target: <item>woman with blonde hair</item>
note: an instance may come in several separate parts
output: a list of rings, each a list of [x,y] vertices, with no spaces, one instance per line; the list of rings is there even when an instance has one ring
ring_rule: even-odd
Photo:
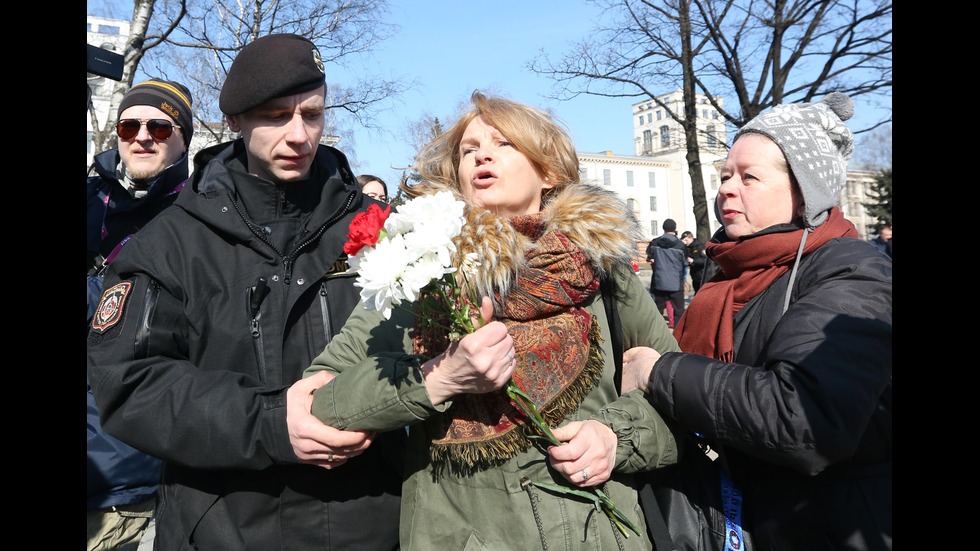
[[[470,109],[420,153],[416,166],[426,182],[405,190],[414,196],[448,190],[465,203],[463,232],[454,239],[456,261],[472,253],[481,263],[467,281],[484,300],[480,306],[486,325],[454,342],[442,328],[424,327],[411,311],[395,309],[388,320],[376,310],[359,309],[306,373],[326,383],[310,397],[312,413],[327,424],[346,430],[386,431],[409,426],[410,440],[405,466],[400,537],[403,550],[502,549],[652,549],[639,504],[633,473],[676,462],[674,436],[639,391],[620,396],[615,352],[634,346],[679,350],[676,343],[630,265],[640,232],[632,212],[610,191],[580,182],[577,158],[570,138],[554,118],[527,105],[475,92]],[[502,388],[512,379],[519,382],[537,404],[562,446],[542,446]],[[623,533],[589,500],[533,485],[543,482],[573,490],[602,490],[642,533]]]

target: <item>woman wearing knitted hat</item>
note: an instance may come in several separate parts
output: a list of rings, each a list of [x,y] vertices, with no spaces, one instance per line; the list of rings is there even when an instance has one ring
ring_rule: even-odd
[[[671,534],[680,549],[700,549],[689,538],[707,538],[716,550],[737,542],[748,550],[891,549],[891,454],[892,300],[891,260],[860,239],[852,223],[844,218],[835,202],[846,181],[846,167],[853,150],[853,136],[844,124],[853,112],[853,102],[843,93],[831,93],[821,103],[780,105],[756,117],[738,131],[724,166],[715,211],[723,226],[706,245],[706,254],[720,266],[720,272],[702,287],[674,332],[683,352],[661,354],[648,348],[633,348],[624,354],[624,391],[640,387],[660,412],[691,433],[691,443],[718,453],[713,464],[696,447],[683,463],[650,474],[658,498],[664,506]],[[696,472],[712,474],[711,484],[695,491]],[[705,513],[713,507],[725,517]]]

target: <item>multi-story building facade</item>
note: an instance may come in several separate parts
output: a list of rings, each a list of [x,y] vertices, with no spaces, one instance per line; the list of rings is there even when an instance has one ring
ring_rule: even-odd
[[[647,157],[615,155],[610,151],[598,153],[577,152],[579,160],[581,181],[613,190],[623,199],[639,221],[647,239],[660,234],[661,225],[664,219],[668,218],[674,196],[679,190],[671,188],[669,175],[670,167],[668,162]]]
[[[657,97],[660,104],[652,100],[633,103],[634,155],[659,157],[668,154],[686,151],[686,138],[683,127],[668,113],[668,109],[677,116],[684,116],[683,94],[680,90]],[[703,151],[719,153],[723,155],[727,150],[727,134],[724,120],[705,95],[697,95],[697,121],[699,149]],[[715,98],[716,102],[723,107],[723,99]]]

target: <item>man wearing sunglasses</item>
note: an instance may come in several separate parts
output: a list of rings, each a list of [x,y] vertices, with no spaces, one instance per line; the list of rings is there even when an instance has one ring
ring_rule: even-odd
[[[159,213],[173,203],[188,174],[187,148],[193,132],[190,92],[182,84],[155,79],[133,85],[125,95],[118,110],[117,147],[96,155],[87,180],[87,232],[88,320],[91,321],[101,294],[103,266],[113,258],[115,250]],[[137,450],[107,434],[102,429],[90,387],[87,396],[87,506],[88,548],[135,549],[153,514],[156,502],[155,495],[161,472],[161,461]]]
[[[341,431],[321,424],[308,413],[312,391],[330,379],[302,379],[302,372],[338,332],[360,300],[342,248],[353,217],[377,202],[363,194],[342,152],[318,143],[324,131],[326,82],[323,64],[314,43],[294,34],[276,34],[255,39],[241,50],[230,67],[218,103],[237,139],[197,153],[193,176],[173,206],[131,239],[109,266],[103,295],[88,336],[88,372],[107,432],[165,461],[156,525],[155,550],[389,550],[397,549],[404,430],[383,434]]]

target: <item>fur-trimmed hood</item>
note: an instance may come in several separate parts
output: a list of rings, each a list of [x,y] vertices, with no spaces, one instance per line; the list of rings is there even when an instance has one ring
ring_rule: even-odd
[[[582,250],[590,264],[600,277],[604,277],[615,262],[630,263],[636,253],[636,244],[642,237],[639,224],[634,214],[616,194],[603,188],[586,184],[573,184],[550,194],[540,215],[545,224],[545,232],[555,231],[564,235]],[[456,237],[457,259],[474,252],[481,263],[475,274],[466,278],[478,296],[506,295],[526,262],[526,253],[536,245],[530,238],[516,231],[507,218],[500,217],[488,210],[467,203],[465,210],[466,222],[460,235]]]

